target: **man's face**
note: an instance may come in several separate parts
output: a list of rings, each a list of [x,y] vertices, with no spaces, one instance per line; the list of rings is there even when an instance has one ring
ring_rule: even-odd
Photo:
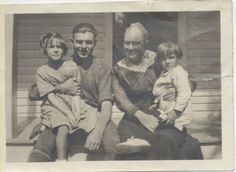
[[[72,39],[73,47],[75,55],[81,58],[86,58],[90,56],[91,55],[96,44],[96,42],[94,38],[94,34],[90,32],[87,32],[83,33],[75,33],[73,36],[73,41]]]
[[[126,56],[131,62],[140,62],[142,59],[144,54],[145,48],[145,43],[144,36],[141,30],[137,28],[131,28],[125,32],[124,39],[124,48]]]

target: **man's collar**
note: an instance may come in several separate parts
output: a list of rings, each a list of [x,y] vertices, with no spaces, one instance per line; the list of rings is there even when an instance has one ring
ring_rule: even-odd
[[[72,56],[74,62],[78,65],[85,69],[88,69],[91,65],[93,61],[94,56],[92,55],[88,57],[85,59],[78,57],[74,54]]]

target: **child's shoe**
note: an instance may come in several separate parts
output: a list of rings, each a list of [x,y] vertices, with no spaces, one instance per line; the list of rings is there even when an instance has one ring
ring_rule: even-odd
[[[151,146],[146,140],[138,138],[134,138],[132,136],[129,140],[128,138],[126,142],[118,143],[116,146],[116,150],[117,148],[118,153],[128,153],[143,152],[148,150]]]

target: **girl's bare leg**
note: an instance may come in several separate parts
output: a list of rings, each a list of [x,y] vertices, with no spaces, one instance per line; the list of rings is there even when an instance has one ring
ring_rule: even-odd
[[[68,138],[69,130],[67,126],[60,126],[58,129],[57,137],[56,138],[57,154],[57,159],[60,160],[65,160],[66,158],[67,149],[68,145]]]

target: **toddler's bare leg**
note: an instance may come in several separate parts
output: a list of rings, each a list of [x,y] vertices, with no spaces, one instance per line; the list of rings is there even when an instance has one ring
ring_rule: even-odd
[[[57,158],[58,160],[62,160],[66,159],[66,155],[68,144],[68,138],[69,130],[67,126],[60,126],[58,129],[57,137],[56,138],[57,154]]]

